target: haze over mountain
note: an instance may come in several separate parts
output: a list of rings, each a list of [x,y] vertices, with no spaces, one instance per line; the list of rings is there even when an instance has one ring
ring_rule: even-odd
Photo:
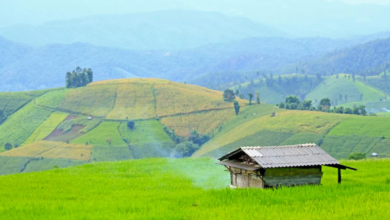
[[[136,1],[114,0],[109,2],[102,0],[93,1],[91,0],[82,1],[70,0],[66,1],[62,0],[58,1],[40,0],[34,1],[17,0],[13,1],[1,1],[0,6],[0,27],[18,24],[41,24],[53,20],[70,19],[101,14],[123,14],[130,13],[149,12],[161,10],[187,10],[214,11],[223,13],[229,15],[245,17],[280,30],[289,34],[301,37],[317,36],[328,37],[341,37],[375,33],[390,30],[390,25],[388,21],[390,18],[389,12],[390,8],[388,5],[379,5],[372,1],[367,0],[355,2],[366,4],[349,4],[339,1],[313,0],[301,0],[289,1],[281,0],[269,1],[247,0],[238,1],[234,0],[213,0],[215,1],[203,0],[192,1],[184,0],[152,0]],[[346,2],[353,3],[353,1]]]
[[[66,44],[70,43],[81,42],[104,46],[131,49],[178,49],[191,48],[214,43],[220,43],[243,39],[248,37],[271,36],[287,36],[279,31],[244,18],[227,16],[222,14],[213,12],[181,11],[174,10],[172,11],[161,11],[157,12],[115,15],[100,15],[78,19],[49,22],[39,26],[19,25],[0,29],[0,35],[5,37],[14,41],[26,43],[33,45],[44,45],[54,43],[61,43]]]

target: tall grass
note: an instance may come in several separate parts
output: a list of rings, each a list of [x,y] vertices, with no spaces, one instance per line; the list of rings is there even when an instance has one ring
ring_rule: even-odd
[[[178,160],[156,159],[146,159],[120,162],[91,164],[65,169],[58,169],[50,171],[6,176],[0,177],[0,216],[4,219],[175,219],[251,219],[255,218],[270,219],[388,219],[390,215],[390,186],[387,174],[390,170],[390,161],[386,160],[351,162],[343,161],[344,164],[358,168],[358,172],[350,171],[343,171],[343,181],[341,185],[337,184],[337,170],[332,168],[323,168],[324,175],[321,186],[312,186],[285,188],[274,190],[248,189],[226,189],[229,182],[229,173],[209,159],[188,159]]]

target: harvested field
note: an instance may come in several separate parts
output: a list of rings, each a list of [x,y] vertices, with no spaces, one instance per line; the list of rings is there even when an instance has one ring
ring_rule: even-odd
[[[79,160],[90,161],[92,149],[93,145],[75,144],[68,144],[60,142],[44,141],[39,141],[5,152],[1,153],[0,156],[13,157],[23,157],[42,158],[40,157],[47,158],[57,158]]]

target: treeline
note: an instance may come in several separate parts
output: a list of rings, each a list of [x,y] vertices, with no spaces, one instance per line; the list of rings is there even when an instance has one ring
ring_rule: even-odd
[[[367,116],[367,112],[364,105],[362,105],[358,106],[353,107],[355,108],[333,107],[332,109],[332,104],[330,99],[328,98],[323,98],[320,102],[317,108],[314,107],[311,100],[304,100],[302,103],[300,100],[297,96],[288,96],[285,101],[278,104],[276,105],[280,108],[295,110],[302,110],[319,111],[331,113],[346,114],[351,114]]]
[[[66,75],[66,88],[74,88],[78,87],[85,86],[90,83],[93,82],[93,72],[91,68],[86,69],[86,68],[83,69],[79,67],[76,68],[76,69],[71,72],[67,72]]]

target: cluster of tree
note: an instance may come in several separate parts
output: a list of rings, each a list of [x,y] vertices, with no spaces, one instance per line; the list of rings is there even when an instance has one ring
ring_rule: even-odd
[[[363,153],[356,152],[349,154],[348,159],[351,160],[359,160],[366,159],[366,153]]]
[[[277,105],[280,109],[281,108],[296,110],[302,110],[321,111],[330,113],[347,114],[351,114],[367,116],[367,112],[364,105],[359,105],[361,106],[356,106],[353,108],[335,107],[331,108],[332,104],[329,98],[323,98],[320,102],[317,108],[314,107],[311,100],[304,100],[302,103],[297,96],[288,96],[285,102],[281,102],[281,103]]]
[[[74,88],[78,87],[85,86],[89,83],[93,82],[93,73],[92,69],[89,68],[89,69],[77,67],[76,69],[71,72],[67,72],[66,75],[66,87],[69,88]]]
[[[171,153],[171,157],[180,158],[185,157],[189,157],[196,151],[205,143],[211,139],[208,135],[201,135],[196,131],[198,130],[192,130],[189,139],[177,144]]]
[[[17,143],[16,142],[13,146],[11,143],[7,143],[4,145],[4,149],[7,151],[11,150],[13,147],[15,148],[19,148],[17,147],[21,146]]]
[[[133,120],[127,122],[127,127],[132,130],[133,128],[134,130],[135,125],[135,121],[131,121]]]

